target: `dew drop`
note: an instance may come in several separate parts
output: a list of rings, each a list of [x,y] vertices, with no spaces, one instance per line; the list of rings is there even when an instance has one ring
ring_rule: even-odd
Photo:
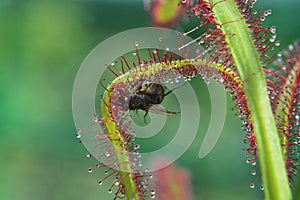
[[[115,184],[117,186],[120,184],[119,181],[116,181]]]
[[[77,131],[76,138],[78,138],[78,140],[81,136],[82,129],[80,128],[78,128]]]
[[[274,42],[276,38],[272,37],[268,40],[273,43]]]
[[[262,184],[260,187],[260,191],[261,189],[263,192],[264,188]]]
[[[98,185],[102,185],[104,183],[101,181],[102,180],[98,181]]]
[[[271,30],[272,33],[276,33],[276,26],[272,26],[270,30]]]
[[[268,14],[271,15],[272,14],[272,10],[268,9],[270,10],[267,10]]]
[[[89,153],[85,155],[87,156],[86,157],[90,158],[91,156],[91,154]]]
[[[290,44],[288,47],[289,50],[292,51],[294,50],[294,45]]]
[[[252,189],[256,186],[254,185],[256,184],[252,183],[248,186]]]
[[[286,64],[285,66],[284,64],[282,67],[283,70],[286,70],[287,68]]]
[[[92,168],[89,168],[88,171],[90,173],[94,172],[93,171]]]
[[[254,175],[252,176],[256,175],[256,170],[252,170],[251,173],[251,175]]]
[[[139,167],[142,167],[143,165],[142,161],[141,163],[140,161],[138,164]]]
[[[110,189],[109,188],[108,193],[112,193],[112,189]]]
[[[184,4],[188,1],[186,0],[185,0],[180,1]]]
[[[264,12],[264,16],[267,16],[272,14],[272,11],[270,10],[268,10]]]
[[[135,46],[138,47],[139,45],[139,43],[137,42],[135,42]]]
[[[280,41],[276,41],[275,44],[275,46],[280,46]]]

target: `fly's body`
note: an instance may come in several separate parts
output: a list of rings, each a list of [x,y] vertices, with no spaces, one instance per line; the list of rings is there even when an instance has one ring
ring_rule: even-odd
[[[143,110],[146,112],[144,116],[144,121],[149,111],[153,112],[154,113],[168,115],[174,115],[179,113],[180,112],[175,112],[169,111],[159,106],[162,102],[163,101],[165,96],[166,96],[172,92],[172,90],[165,93],[165,89],[164,88],[161,84],[153,83],[148,83],[150,84],[146,84],[144,90],[141,85],[134,95],[130,97],[129,104],[129,110],[139,110],[137,109]]]

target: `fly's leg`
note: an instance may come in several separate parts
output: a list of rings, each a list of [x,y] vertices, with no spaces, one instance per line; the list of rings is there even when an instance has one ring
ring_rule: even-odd
[[[145,125],[146,123],[146,117],[148,114],[148,110],[145,110],[144,121]]]

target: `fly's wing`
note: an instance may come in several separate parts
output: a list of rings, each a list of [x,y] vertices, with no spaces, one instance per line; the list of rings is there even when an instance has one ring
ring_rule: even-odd
[[[151,112],[157,114],[165,115],[169,115],[169,116],[178,114],[181,112],[177,112],[169,111],[163,108],[159,105],[158,104],[156,105],[152,105],[149,110]]]

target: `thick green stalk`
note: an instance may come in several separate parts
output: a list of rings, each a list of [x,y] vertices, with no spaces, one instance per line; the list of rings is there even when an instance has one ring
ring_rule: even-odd
[[[281,200],[283,199],[288,200],[292,199],[282,153],[279,139],[267,92],[265,78],[262,70],[262,66],[257,52],[245,22],[239,10],[233,0],[227,0],[214,5],[213,12],[218,22],[221,26],[221,29],[226,38],[228,46],[231,51],[235,65],[243,82],[245,92],[256,138],[260,164],[265,194],[265,198],[268,200]],[[209,2],[213,4],[220,1],[213,0]]]

